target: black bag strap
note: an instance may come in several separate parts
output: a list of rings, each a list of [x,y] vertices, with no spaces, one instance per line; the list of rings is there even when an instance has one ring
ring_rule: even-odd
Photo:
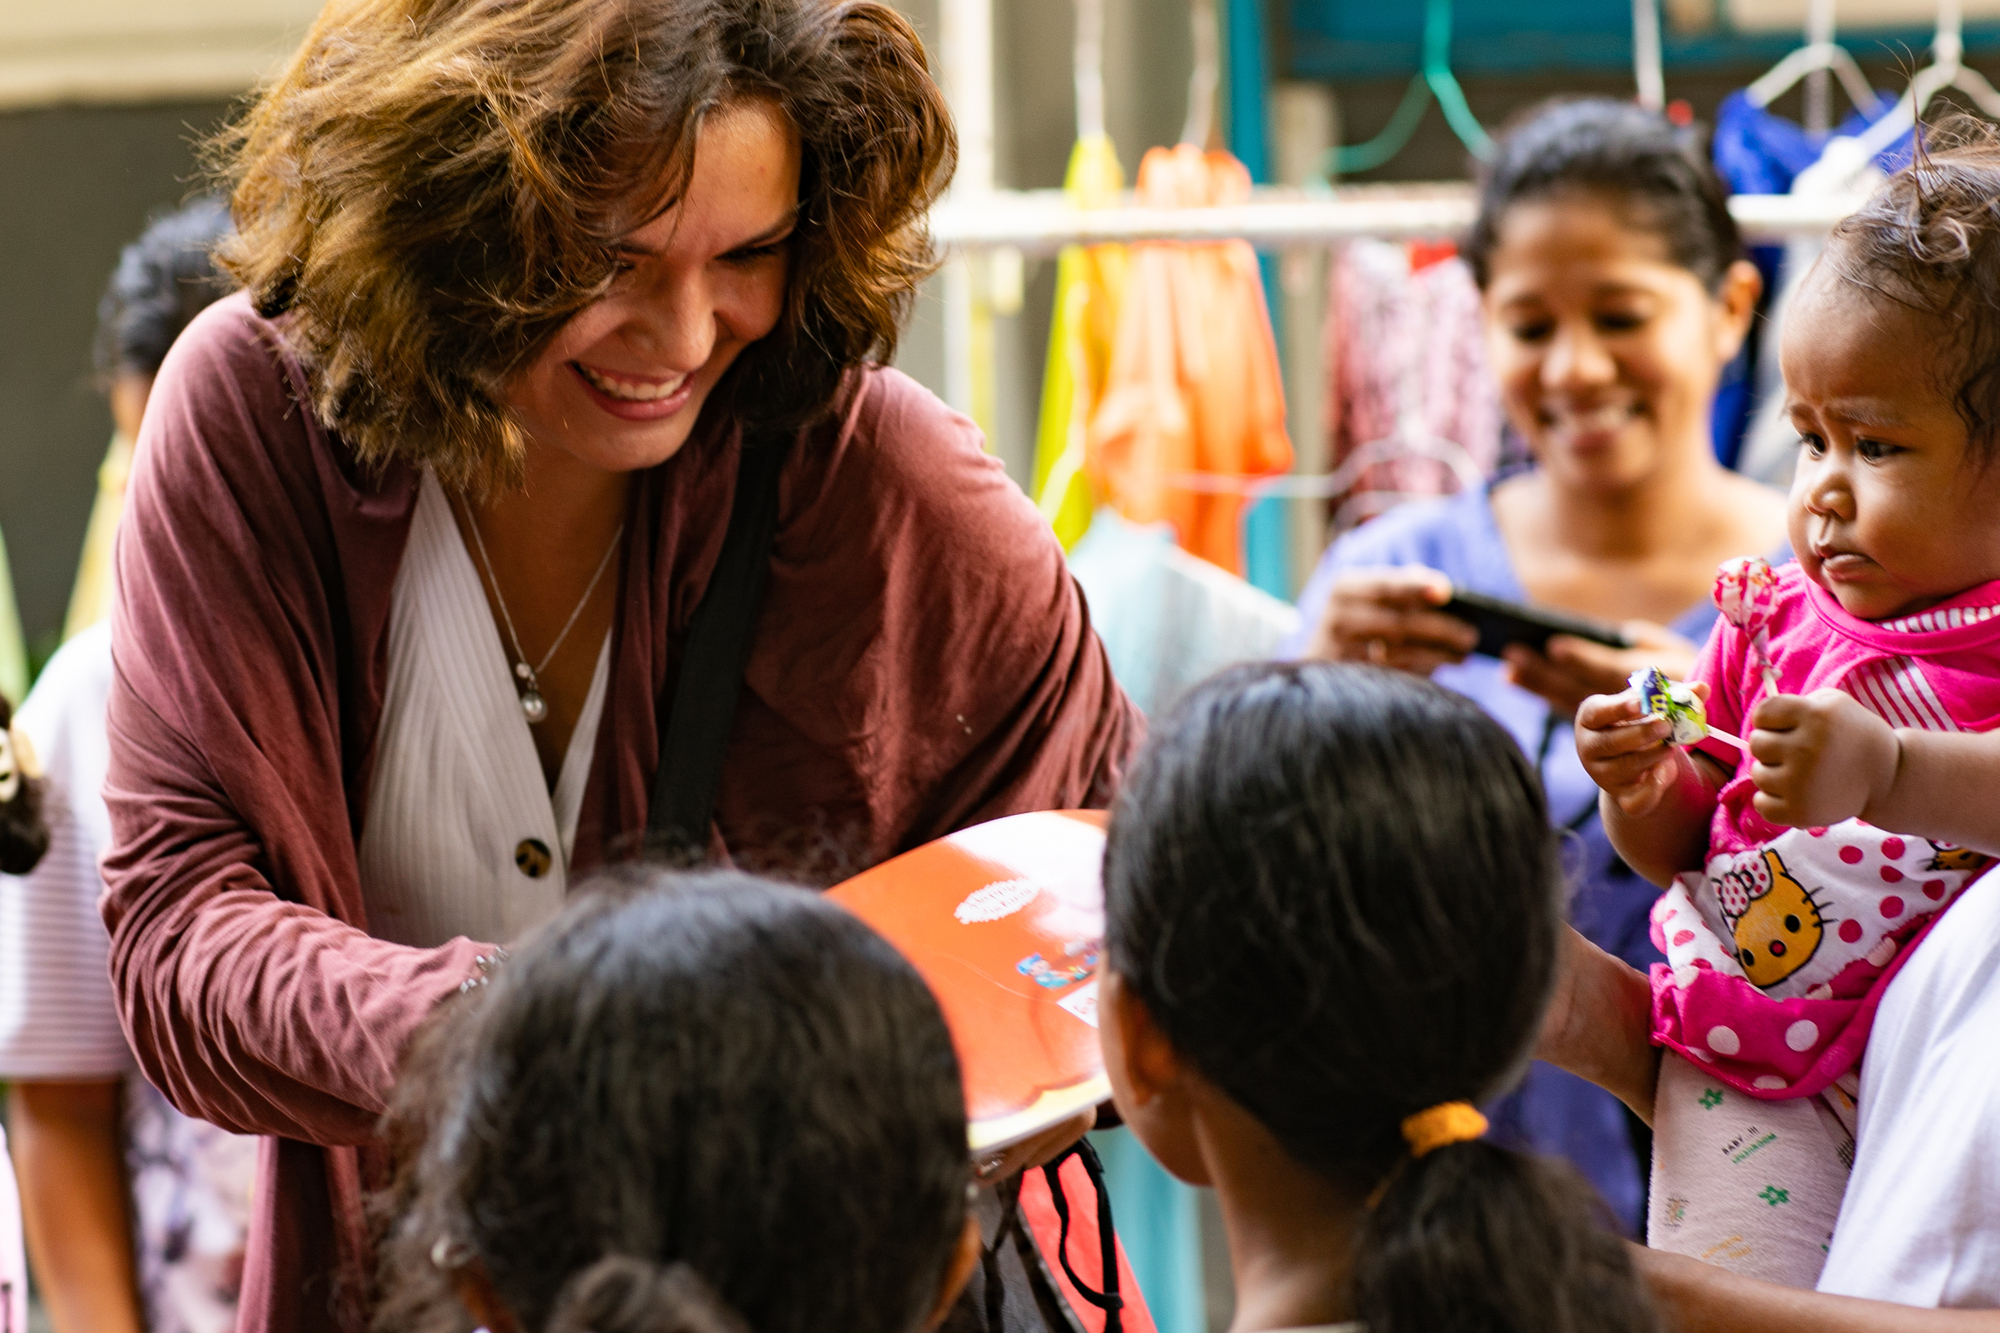
[[[789,436],[764,440],[744,440],[729,523],[713,575],[695,612],[671,705],[658,713],[659,753],[644,843],[649,854],[684,859],[705,860],[716,795],[766,579],[778,515],[778,479],[789,448]]]
[[[1088,1139],[1081,1139],[1042,1168],[1059,1221],[1058,1257],[1063,1272],[1080,1297],[1105,1313],[1104,1333],[1121,1333],[1123,1308],[1111,1203],[1101,1163]],[[1070,1212],[1059,1169],[1072,1155],[1080,1158],[1095,1192],[1099,1233],[1102,1291],[1092,1290],[1073,1269],[1068,1254]]]

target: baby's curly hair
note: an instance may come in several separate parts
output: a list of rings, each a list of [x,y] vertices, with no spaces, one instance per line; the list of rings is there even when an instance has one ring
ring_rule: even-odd
[[[1943,342],[1959,353],[1939,367],[1942,388],[1951,395],[1970,436],[1968,457],[1984,467],[2000,457],[2000,129],[1968,115],[1954,115],[1924,130],[1910,165],[1897,172],[1857,211],[1837,224],[1824,261],[1841,280],[1941,322]]]
[[[849,368],[892,356],[903,311],[935,261],[923,219],[955,165],[955,132],[915,31],[895,10],[873,0],[332,0],[287,68],[210,147],[211,168],[232,186],[237,233],[219,259],[308,361],[316,413],[365,459],[434,467],[447,483],[486,488],[518,478],[524,440],[499,394],[570,318],[605,291],[616,271],[618,242],[670,203],[687,179],[702,117],[736,100],[766,98],[784,111],[802,139],[801,196],[786,308],[776,329],[741,357],[722,387],[748,428],[772,431],[803,425],[827,410]]]

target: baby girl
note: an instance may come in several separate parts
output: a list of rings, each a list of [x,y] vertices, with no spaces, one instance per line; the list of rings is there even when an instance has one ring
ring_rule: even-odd
[[[1726,568],[1717,595],[1726,612],[1691,678],[1717,728],[1745,737],[1745,751],[1711,736],[1684,750],[1634,693],[1591,699],[1578,711],[1578,749],[1600,788],[1612,843],[1636,870],[1667,888],[1652,917],[1669,966],[1655,968],[1653,1034],[1665,1053],[1657,1093],[1649,1243],[1797,1287],[1817,1281],[1854,1153],[1856,1071],[1881,992],[1936,919],[2000,853],[2000,810],[1990,798],[2000,757],[1980,734],[2000,724],[2000,341],[2000,145],[1985,137],[1919,159],[1841,226],[1789,312],[1782,355],[1791,417],[1800,437],[1788,530],[1798,561],[1773,573],[1750,563]]]

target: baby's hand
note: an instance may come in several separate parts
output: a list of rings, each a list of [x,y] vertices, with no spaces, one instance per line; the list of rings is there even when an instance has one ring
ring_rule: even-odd
[[[1750,773],[1757,790],[1752,802],[1760,815],[1774,823],[1796,827],[1821,827],[1864,815],[1868,808],[1886,797],[1894,783],[1901,759],[1901,745],[1893,728],[1842,691],[1822,689],[1805,696],[1777,695],[1767,697],[1753,710],[1748,743],[1754,762]]]
[[[1574,727],[1579,756],[1587,772],[1627,816],[1642,817],[1652,812],[1679,778],[1684,757],[1668,741],[1672,725],[1664,718],[1644,714],[1637,692],[1630,689],[1620,694],[1590,696],[1578,707]]]

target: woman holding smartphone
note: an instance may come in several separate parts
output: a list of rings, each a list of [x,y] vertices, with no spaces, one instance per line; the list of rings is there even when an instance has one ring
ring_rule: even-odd
[[[1597,819],[1597,790],[1577,761],[1568,719],[1586,696],[1622,690],[1631,671],[1652,664],[1677,677],[1689,669],[1715,615],[1708,597],[1718,563],[1735,555],[1778,552],[1784,541],[1783,495],[1724,469],[1713,456],[1709,414],[1722,372],[1746,338],[1761,286],[1726,206],[1726,191],[1692,133],[1626,103],[1595,100],[1553,104],[1505,135],[1483,179],[1480,212],[1463,250],[1483,293],[1489,353],[1510,422],[1527,441],[1535,466],[1451,498],[1405,506],[1348,535],[1329,548],[1302,595],[1301,655],[1377,663],[1428,676],[1477,700],[1509,729],[1543,776],[1552,818],[1572,832],[1573,924],[1602,948],[1642,968],[1655,959],[1645,919],[1655,891],[1616,859]],[[1644,1166],[1625,1113],[1606,1092],[1539,1064],[1493,1115],[1496,1133],[1518,1145],[1567,1156],[1583,1169],[1633,1235],[1642,1223]],[[1474,627],[1439,610],[1456,588],[1619,624],[1636,646],[1621,650],[1558,634],[1540,652],[1515,644],[1502,660],[1474,655]]]

